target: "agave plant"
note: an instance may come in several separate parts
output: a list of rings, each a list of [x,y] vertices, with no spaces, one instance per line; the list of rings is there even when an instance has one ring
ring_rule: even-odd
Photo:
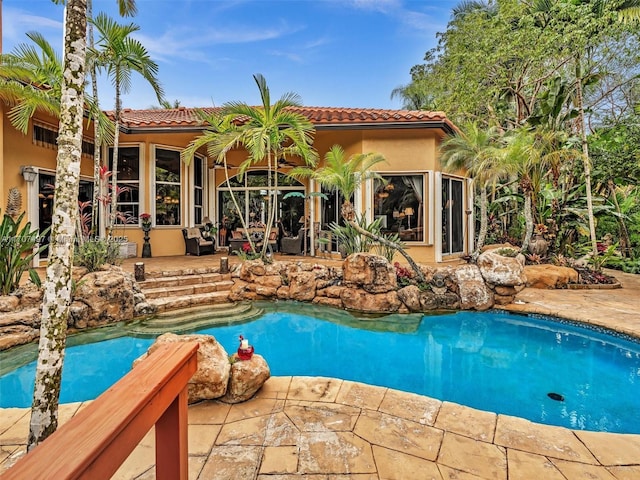
[[[17,289],[24,272],[28,270],[30,279],[38,286],[40,286],[40,279],[35,269],[29,267],[35,255],[43,251],[46,246],[38,246],[40,235],[38,229],[31,231],[31,221],[19,228],[26,213],[24,212],[15,220],[7,214],[3,214],[3,219],[0,225],[0,249],[3,253],[0,259],[0,294],[7,295]]]

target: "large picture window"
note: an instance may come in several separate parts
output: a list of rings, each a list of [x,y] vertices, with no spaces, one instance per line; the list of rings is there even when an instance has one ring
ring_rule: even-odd
[[[275,182],[272,177],[272,187],[268,187],[267,171],[260,170],[246,172],[241,181],[237,176],[230,179],[231,189],[242,212],[237,211],[234,204],[226,181],[218,186],[218,199],[219,217],[229,231],[242,227],[240,215],[244,218],[246,224],[251,227],[258,227],[266,225],[269,195],[277,202],[276,221],[280,219],[287,233],[295,234],[303,225],[305,207],[304,203],[305,189],[301,183],[283,174],[278,173],[278,187],[276,191],[274,186]],[[287,194],[292,192],[297,192],[297,194],[286,199],[282,198]]]
[[[424,216],[425,208],[424,197],[425,187],[424,183],[425,179],[425,174],[415,174],[411,175],[382,175],[383,181],[375,180],[373,201],[374,217],[380,220],[383,233],[397,233],[402,241],[409,242],[422,242],[425,238],[425,225]]]
[[[132,146],[130,147],[119,147],[118,152],[118,162],[117,185],[118,189],[117,206],[118,214],[116,217],[116,224],[123,224],[130,223],[139,217],[140,187],[140,151],[138,146]],[[113,148],[109,148],[109,170],[113,171]]]
[[[167,225],[181,225],[181,168],[180,155],[179,151],[155,148],[155,176],[156,202],[155,206],[156,224],[160,226]]]

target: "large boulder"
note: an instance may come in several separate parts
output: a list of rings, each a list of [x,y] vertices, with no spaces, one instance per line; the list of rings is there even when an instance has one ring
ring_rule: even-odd
[[[356,288],[360,288],[369,293],[375,294],[389,292],[397,289],[397,277],[394,267],[382,256],[365,253],[357,253],[349,256],[343,263],[343,281],[345,286]]]
[[[479,268],[475,265],[470,264],[461,266],[456,269],[454,274],[458,284],[460,301],[460,308],[466,310],[474,309],[477,310],[486,310],[490,308],[494,305],[493,292],[486,286]]]
[[[378,312],[378,313],[385,312],[383,313],[397,312],[402,304],[398,296],[397,290],[380,293],[370,293],[362,289],[346,288],[341,291],[341,298],[344,308],[365,312],[373,313]]]
[[[493,249],[484,252],[477,258],[477,265],[485,281],[493,285],[510,286],[522,285],[526,283],[526,278],[524,274],[525,258],[520,252],[513,256],[505,256],[498,253],[499,249]]]
[[[577,283],[579,279],[579,274],[574,268],[559,266],[544,264],[546,265],[532,265],[526,266],[524,270],[527,280],[526,286],[534,288],[547,289],[566,288],[567,284],[572,283]]]
[[[93,327],[132,319],[135,315],[135,293],[139,292],[139,288],[132,275],[125,273],[120,267],[112,267],[107,269],[85,274],[76,284],[76,289],[73,300],[77,307],[71,309],[70,325],[78,328]]]
[[[223,402],[233,404],[242,402],[252,398],[254,394],[258,391],[270,376],[270,370],[268,365],[262,356],[255,354],[248,360],[239,360],[237,354],[233,354],[229,382],[226,393],[219,400]]]
[[[316,274],[311,271],[302,271],[298,272],[294,272],[289,275],[289,297],[291,300],[304,301],[312,301],[316,294]]]
[[[203,400],[215,399],[225,395],[229,382],[231,367],[227,353],[213,336],[200,334],[178,335],[171,333],[167,333],[158,337],[145,354],[134,361],[134,366],[147,356],[155,351],[160,345],[181,342],[196,342],[200,345],[197,354],[197,370],[188,382],[188,402],[193,403]]]

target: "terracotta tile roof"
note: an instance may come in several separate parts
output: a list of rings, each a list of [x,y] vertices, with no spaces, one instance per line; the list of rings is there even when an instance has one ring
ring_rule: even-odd
[[[456,128],[443,112],[415,111],[403,110],[322,107],[293,107],[289,109],[298,112],[308,117],[316,127],[332,127],[336,128],[352,126],[361,126],[408,125],[430,124],[452,130]],[[195,108],[180,107],[173,109],[159,109],[139,110],[123,109],[122,116],[124,127],[134,130],[139,129],[153,129],[191,127],[198,127],[199,123]],[[208,113],[219,109],[216,108],[202,108]],[[113,118],[113,110],[106,113]]]

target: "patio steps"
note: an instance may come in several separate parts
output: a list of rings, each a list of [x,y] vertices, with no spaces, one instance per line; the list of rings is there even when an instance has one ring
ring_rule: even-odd
[[[228,295],[233,283],[230,274],[223,274],[205,269],[195,270],[182,270],[174,272],[155,272],[148,275],[145,281],[138,282],[148,302],[156,307],[158,312],[196,307],[203,305],[212,305],[228,303]]]
[[[199,306],[201,307],[162,313],[155,316],[127,326],[130,333],[141,335],[158,335],[168,332],[179,334],[202,329],[207,327],[225,325],[241,322],[245,322],[261,315],[264,311],[250,303],[222,303],[222,304]]]

